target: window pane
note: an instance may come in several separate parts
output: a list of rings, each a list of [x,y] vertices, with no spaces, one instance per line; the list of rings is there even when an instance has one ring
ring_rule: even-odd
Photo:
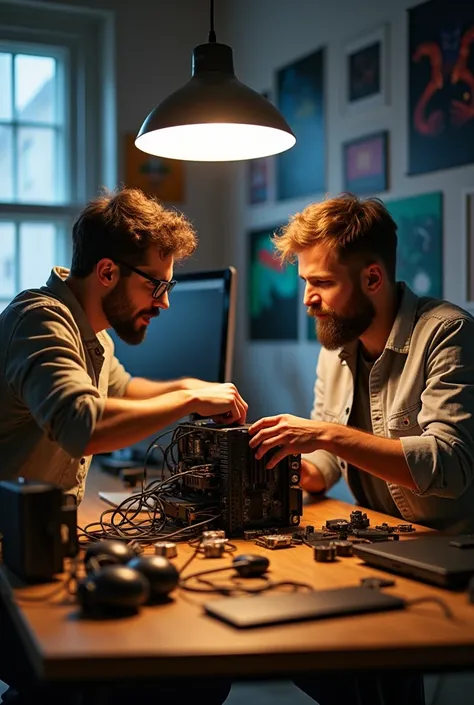
[[[12,55],[8,53],[0,53],[0,119],[11,120],[12,118],[12,84],[11,80],[12,74]]]
[[[19,202],[42,203],[53,203],[58,202],[55,186],[56,166],[56,147],[55,130],[47,128],[18,128],[18,198]]]
[[[44,285],[50,274],[52,267],[56,265],[55,259],[56,255],[56,225],[49,223],[22,223],[20,227],[20,254],[19,258],[20,276],[20,290],[39,287]]]
[[[0,126],[0,201],[9,201],[13,200],[14,193],[13,176],[13,135],[11,127]]]
[[[51,57],[24,55],[18,54],[15,58],[15,106],[17,118],[21,121],[54,123],[56,112],[56,60]]]
[[[14,223],[0,222],[0,299],[10,299],[14,297],[16,292],[15,281],[15,228]]]

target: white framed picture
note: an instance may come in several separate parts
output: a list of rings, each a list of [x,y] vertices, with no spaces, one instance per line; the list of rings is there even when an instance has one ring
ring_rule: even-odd
[[[464,201],[464,226],[463,230],[464,234],[465,250],[465,305],[470,311],[474,311],[474,188],[464,191],[463,195]]]
[[[343,73],[341,97],[341,107],[344,115],[349,115],[389,104],[389,24],[383,24],[374,29],[351,39],[344,44],[343,51]]]

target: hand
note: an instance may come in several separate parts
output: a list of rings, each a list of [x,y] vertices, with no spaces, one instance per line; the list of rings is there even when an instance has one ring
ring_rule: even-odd
[[[248,408],[248,404],[244,401],[234,384],[231,383],[215,384],[192,390],[194,411],[205,417],[210,417],[219,423],[229,423],[237,422],[241,424],[245,423]]]
[[[183,390],[189,390],[202,389],[207,387],[220,386],[220,384],[199,379],[190,377],[188,378],[181,378],[178,380],[179,384],[179,388]]]
[[[311,452],[319,448],[318,437],[318,430],[324,423],[317,422],[287,414],[277,416],[262,418],[250,427],[249,433],[252,437],[249,444],[253,448],[258,448],[254,456],[259,459],[271,449],[279,446],[279,448],[272,456],[266,467],[271,469],[287,455]]]

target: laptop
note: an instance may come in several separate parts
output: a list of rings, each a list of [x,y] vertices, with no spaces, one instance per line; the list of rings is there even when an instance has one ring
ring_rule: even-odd
[[[372,544],[357,544],[353,546],[353,554],[372,566],[400,574],[418,580],[453,589],[466,587],[470,579],[474,574],[474,535],[464,535],[460,536],[430,536],[398,541],[385,541]]]
[[[401,598],[362,586],[313,591],[308,593],[277,593],[260,595],[229,597],[204,604],[204,609],[207,614],[239,628],[247,628],[333,617],[344,616],[389,610],[401,609],[405,608],[405,601]]]

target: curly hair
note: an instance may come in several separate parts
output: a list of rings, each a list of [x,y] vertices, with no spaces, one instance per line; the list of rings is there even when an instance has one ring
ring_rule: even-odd
[[[382,201],[376,198],[361,199],[351,193],[344,193],[336,197],[327,199],[321,202],[309,205],[303,211],[292,216],[288,224],[273,236],[273,241],[281,261],[294,261],[298,253],[317,244],[323,244],[335,249],[339,258],[342,263],[359,267],[366,266],[376,260],[383,263],[390,281],[395,282],[397,238],[397,226]]]
[[[155,198],[146,195],[139,189],[124,188],[115,192],[105,192],[97,198],[88,203],[79,215],[73,227],[73,251],[71,269],[71,275],[78,277],[85,277],[89,275],[100,260],[106,258],[121,260],[134,265],[146,264],[147,254],[150,248],[156,248],[163,258],[172,255],[175,260],[181,260],[192,255],[197,246],[197,237],[193,227],[183,214],[163,207]]]

